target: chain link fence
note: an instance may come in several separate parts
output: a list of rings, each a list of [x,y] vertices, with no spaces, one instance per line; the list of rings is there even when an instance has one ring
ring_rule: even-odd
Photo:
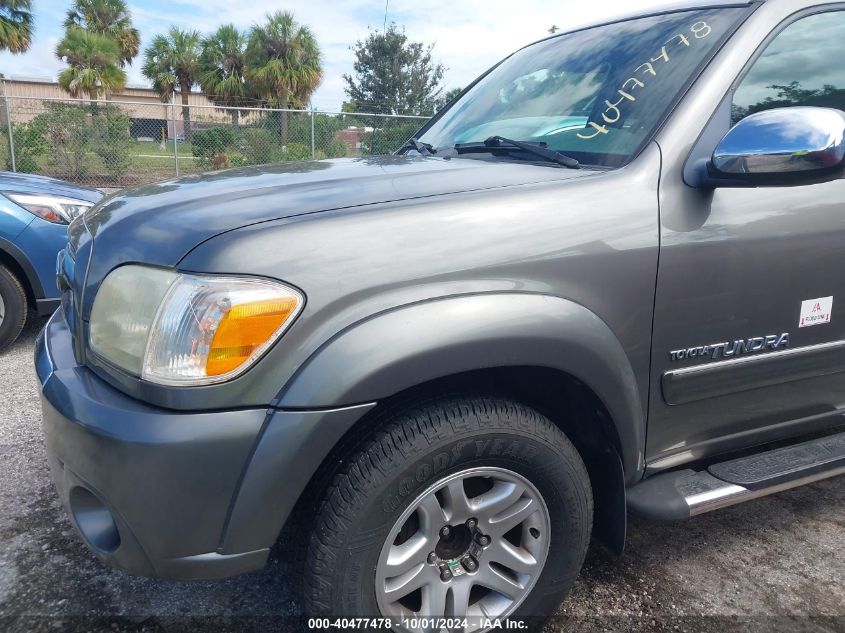
[[[261,108],[228,108],[147,101],[96,101],[0,95],[0,168],[10,171],[39,174],[99,188],[122,188],[184,175],[233,167],[338,157],[383,154],[394,151],[426,122],[426,117]]]

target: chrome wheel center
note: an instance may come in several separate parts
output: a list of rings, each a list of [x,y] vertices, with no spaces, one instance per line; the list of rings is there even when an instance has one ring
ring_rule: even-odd
[[[547,556],[550,537],[550,520],[546,504],[534,486],[520,474],[501,468],[485,467],[465,470],[446,477],[431,486],[412,502],[393,527],[382,547],[376,569],[376,598],[381,613],[386,616],[422,617],[427,616],[462,617],[473,619],[506,617],[518,607],[530,591],[542,571]],[[478,628],[471,624],[469,630]]]

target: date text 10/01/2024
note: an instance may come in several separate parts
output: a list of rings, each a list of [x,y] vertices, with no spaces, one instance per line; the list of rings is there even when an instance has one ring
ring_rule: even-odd
[[[476,629],[497,630],[528,630],[528,623],[523,620],[480,617],[476,618],[463,617],[455,618],[431,617],[414,617],[404,618],[377,617],[373,618],[309,618],[307,624],[309,630],[345,629],[352,630],[393,630],[397,627],[413,630],[472,630]]]

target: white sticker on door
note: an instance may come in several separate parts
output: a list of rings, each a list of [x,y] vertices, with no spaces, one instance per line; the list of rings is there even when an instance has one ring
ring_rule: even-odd
[[[799,323],[799,328],[807,327],[822,324],[829,323],[831,319],[833,296],[802,301]]]

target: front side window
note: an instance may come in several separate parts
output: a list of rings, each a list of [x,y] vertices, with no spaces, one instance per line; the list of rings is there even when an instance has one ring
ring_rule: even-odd
[[[716,8],[655,15],[591,28],[544,40],[518,51],[485,76],[419,138],[445,154],[457,144],[480,142],[494,135],[522,141],[543,143],[588,165],[620,166],[635,154],[663,118],[667,110],[720,40],[726,35],[746,11],[738,8]]]
[[[816,106],[834,108],[845,111],[845,10],[815,14],[798,20],[788,26],[773,39],[742,80],[734,93],[732,105],[732,123],[737,122],[750,114],[769,109],[794,106]]]

